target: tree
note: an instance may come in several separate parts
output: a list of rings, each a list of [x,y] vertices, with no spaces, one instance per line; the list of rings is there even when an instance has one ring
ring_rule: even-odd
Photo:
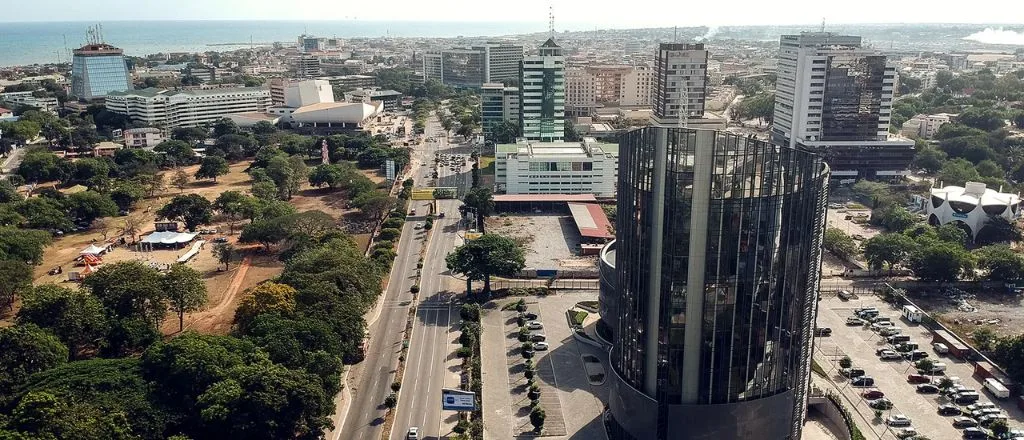
[[[521,135],[519,123],[511,120],[506,120],[493,126],[491,130],[493,141],[499,144],[505,144],[514,143],[517,137]]]
[[[121,224],[118,228],[118,233],[122,236],[126,236],[130,237],[133,243],[134,243],[142,225],[145,221],[144,217],[141,214],[133,213],[126,216],[121,220]]]
[[[902,206],[891,205],[881,209],[873,211],[872,216],[872,220],[880,224],[885,227],[890,231],[899,233],[904,231],[911,227],[916,221],[915,216]]]
[[[179,332],[183,330],[183,317],[186,312],[196,311],[207,302],[207,289],[201,274],[188,266],[179,263],[171,266],[170,270],[163,276],[162,286],[168,300],[170,309],[178,314],[179,322]]]
[[[1004,118],[1000,111],[990,108],[986,108],[972,107],[958,114],[956,118],[956,122],[970,127],[989,132],[1002,128],[1005,125]]]
[[[171,138],[175,140],[182,141],[190,144],[194,144],[203,140],[208,136],[208,131],[202,128],[196,127],[180,127],[172,130]]]
[[[485,234],[479,238],[468,241],[446,257],[447,268],[454,273],[461,273],[467,277],[467,294],[470,290],[471,282],[475,280],[485,280],[484,292],[490,292],[490,275],[511,276],[519,272],[525,265],[525,259],[523,250],[515,241],[507,237],[494,234]]]
[[[36,149],[30,149],[24,153],[22,160],[17,169],[17,173],[28,182],[42,182],[56,180],[62,180],[71,176],[65,175],[61,172],[61,166],[65,161],[49,151]],[[4,130],[4,135],[6,136],[10,133]]]
[[[913,240],[905,235],[896,233],[884,233],[875,236],[867,240],[863,244],[863,253],[865,258],[873,269],[881,269],[886,266],[891,268],[906,260],[915,249],[916,245]]]
[[[987,327],[982,327],[971,333],[971,338],[979,350],[985,352],[991,351],[994,347],[998,340],[998,337],[992,329]]]
[[[138,182],[119,180],[109,194],[110,199],[116,204],[119,210],[127,211],[134,207],[137,202],[143,199],[145,195],[145,189]]]
[[[945,161],[935,179],[940,181],[945,185],[957,185],[962,186],[968,181],[976,181],[980,176],[977,170],[972,163],[961,158],[956,158]]]
[[[1010,428],[1006,421],[1002,419],[995,419],[988,427],[992,434],[998,439],[1004,438],[1004,437],[1010,430]]]
[[[352,205],[361,210],[365,218],[370,219],[377,220],[393,209],[397,203],[396,199],[385,194],[375,191],[361,194],[352,200]]]
[[[251,190],[253,196],[262,201],[269,201],[274,200],[277,198],[279,191],[277,186],[272,180],[263,180],[255,181],[254,179]]]
[[[146,323],[155,326],[162,321],[166,313],[165,293],[161,281],[162,276],[156,269],[136,260],[115,263],[105,264],[82,282],[82,286],[89,290],[104,306],[113,318],[124,319],[136,318]]]
[[[331,164],[322,164],[315,167],[309,176],[309,183],[315,187],[321,187],[325,185],[332,189],[341,184],[344,174],[342,170],[339,166]]]
[[[959,246],[947,243],[938,242],[929,243],[919,247],[910,258],[910,267],[918,278],[925,281],[950,282],[956,281],[964,274],[970,274],[974,267],[974,261],[970,253]]]
[[[997,178],[1001,179],[1006,177],[1006,172],[995,162],[991,160],[983,160],[977,164],[976,168],[980,176],[983,177]]]
[[[214,247],[213,251],[219,263],[225,264],[225,270],[228,270],[230,262],[235,258],[236,251],[234,247],[227,243],[217,243]]]
[[[0,258],[21,261],[29,264],[36,265],[42,263],[43,251],[44,247],[52,241],[51,235],[44,231],[18,228],[9,226],[0,227]]]
[[[69,195],[65,203],[70,215],[77,221],[85,223],[92,223],[95,219],[103,217],[112,217],[118,214],[118,207],[109,196],[93,191],[84,191]]]
[[[241,133],[240,127],[229,118],[219,118],[213,125],[213,137],[219,138],[226,135],[233,135]]]
[[[235,322],[243,329],[258,316],[267,313],[277,313],[288,317],[294,310],[296,305],[296,290],[289,285],[272,282],[265,282],[250,289],[244,294],[236,311]]]
[[[857,245],[853,238],[838,228],[830,228],[825,229],[823,244],[824,248],[838,257],[845,258],[857,254]]]
[[[939,171],[942,167],[947,158],[947,154],[943,151],[935,148],[928,147],[918,149],[912,164],[915,168],[925,170],[928,174],[933,174]]]
[[[32,324],[48,330],[54,334],[69,348],[71,359],[77,359],[83,352],[95,350],[109,328],[104,308],[99,299],[82,290],[74,290],[51,284],[44,284],[34,288],[24,295],[23,303],[17,314],[17,323],[22,324]]]
[[[227,216],[229,220],[229,234],[233,234],[235,226],[238,220],[243,217],[249,207],[254,206],[259,202],[254,197],[246,195],[238,191],[231,190],[222,192],[213,202],[213,207],[223,215]]]
[[[269,121],[259,121],[250,128],[254,134],[261,135],[267,135],[277,133],[278,131],[277,127]]]
[[[24,226],[28,228],[45,230],[66,232],[71,231],[74,227],[72,221],[68,217],[61,202],[47,197],[32,197],[16,204],[14,210],[25,218]]]
[[[15,388],[23,384],[32,374],[52,368],[68,361],[69,351],[54,335],[32,324],[26,324],[0,329],[0,397],[0,401],[5,401],[13,397]]]
[[[182,221],[188,230],[194,231],[196,227],[202,224],[209,224],[212,218],[212,203],[204,197],[198,194],[177,195],[167,204],[158,211],[157,215],[167,219]]]
[[[975,250],[978,262],[978,266],[987,272],[986,278],[995,281],[1015,281],[1024,278],[1024,258],[1009,247],[1005,245],[991,245]]]
[[[244,243],[261,243],[269,253],[271,246],[288,238],[288,233],[283,224],[275,219],[261,219],[252,222],[244,227],[239,237],[239,242]]]
[[[475,214],[477,218],[478,225],[483,225],[483,218],[488,217],[494,210],[494,204],[492,191],[488,188],[473,188],[468,191],[463,200],[466,207],[475,209]]]
[[[27,263],[13,259],[4,259],[0,261],[0,307],[13,308],[15,297],[20,293],[31,287],[32,279],[32,269]]]
[[[200,166],[195,174],[195,179],[201,179],[210,178],[216,183],[218,176],[225,175],[229,173],[229,167],[226,160],[222,157],[216,156],[207,156],[203,158]]]
[[[173,166],[181,166],[191,164],[195,159],[196,155],[191,146],[190,143],[179,140],[171,140],[162,142],[154,147],[154,151],[163,154],[166,162]]]
[[[991,244],[1013,242],[1022,240],[1022,234],[1016,223],[1010,221],[1001,216],[989,216],[983,227],[976,233],[975,242],[979,244]]]
[[[539,406],[533,408],[529,415],[531,423],[534,427],[536,432],[540,432],[542,429],[546,419],[546,414],[543,408]]]
[[[175,187],[179,189],[179,192],[183,192],[188,185],[190,180],[188,174],[184,170],[179,168],[175,172],[171,180],[171,184]]]

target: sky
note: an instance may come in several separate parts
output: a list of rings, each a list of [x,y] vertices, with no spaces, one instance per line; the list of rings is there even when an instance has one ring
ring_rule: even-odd
[[[945,7],[942,2],[934,0],[858,0],[853,2],[812,0],[735,0],[723,1],[651,0],[639,2],[600,0],[523,0],[511,1],[451,0],[396,0],[374,1],[337,0],[178,0],[172,1],[138,0],[10,0],[17,2],[17,7],[7,7],[0,19],[0,31],[4,22],[154,20],[300,20],[306,21],[355,19],[373,21],[420,21],[547,22],[549,5],[553,6],[557,29],[559,23],[619,28],[683,26],[765,25],[818,24],[824,18],[827,23],[988,23],[1021,24],[1024,18],[1017,0],[977,0],[970,2],[970,7]],[[1016,23],[1007,21],[1010,16],[1016,18]]]

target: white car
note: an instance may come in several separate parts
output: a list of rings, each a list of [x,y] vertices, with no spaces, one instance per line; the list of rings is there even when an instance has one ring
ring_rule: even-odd
[[[548,350],[549,346],[547,342],[534,342],[533,345],[534,350],[539,351],[543,351]]]
[[[898,353],[892,350],[883,350],[879,356],[881,360],[901,360],[902,356]]]
[[[418,427],[410,427],[407,433],[406,439],[409,440],[419,440],[418,431]]]
[[[902,414],[897,414],[889,416],[886,420],[886,424],[890,426],[910,426],[912,422],[910,418]]]
[[[896,438],[903,439],[913,437],[917,435],[918,433],[915,428],[911,427],[904,428],[898,429],[894,431]]]
[[[536,330],[543,329],[543,325],[541,322],[537,321],[531,321],[527,323],[527,328],[531,330]]]

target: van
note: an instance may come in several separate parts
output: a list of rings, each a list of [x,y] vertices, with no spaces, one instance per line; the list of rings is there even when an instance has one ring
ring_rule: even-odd
[[[881,328],[878,332],[880,336],[887,337],[902,334],[902,329],[897,326],[892,326],[888,327]]]
[[[949,349],[947,345],[943,343],[937,342],[932,344],[934,351],[938,354],[943,355],[948,353]]]
[[[933,366],[931,371],[934,375],[934,373],[938,373],[946,371],[947,367],[946,363],[940,362],[933,362]]]
[[[999,399],[1004,399],[1009,397],[1009,390],[998,380],[994,378],[986,378],[983,385],[985,389],[989,390],[989,392]]]
[[[965,393],[960,393],[953,396],[953,402],[959,405],[969,404],[979,401],[980,395],[976,392],[963,392]]]
[[[868,319],[873,318],[878,316],[880,312],[876,309],[872,308],[868,308],[857,313],[858,316],[864,319]]]

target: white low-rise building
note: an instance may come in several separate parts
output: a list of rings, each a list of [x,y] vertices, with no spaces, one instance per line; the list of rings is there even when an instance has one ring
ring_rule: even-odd
[[[986,187],[985,183],[973,182],[967,182],[964,187],[956,186],[949,186],[931,189],[931,199],[926,208],[929,223],[933,225],[941,225],[959,222],[958,226],[966,227],[970,234],[972,239],[977,238],[979,232],[984,228],[990,217],[997,216],[1013,221],[1019,219],[1021,214],[1020,198],[1017,194],[1003,193]]]
[[[496,158],[495,167],[497,191],[509,194],[592,194],[599,197],[615,197],[618,166],[618,145],[598,142],[589,137],[580,142],[545,142],[521,141],[516,144],[501,144],[496,146]]]
[[[942,113],[929,115],[919,114],[906,121],[901,128],[900,133],[905,136],[915,136],[925,138],[932,138],[938,131],[941,126],[952,121],[956,114]]]
[[[186,90],[177,91],[153,88],[110,93],[106,96],[105,105],[108,111],[128,116],[134,121],[165,128],[186,127],[193,127],[213,122],[233,114],[256,112],[265,112],[271,105],[270,89],[259,87],[243,87],[241,88],[221,88]]]
[[[124,141],[125,146],[132,148],[142,148],[149,149],[164,141],[161,129],[156,128],[146,127],[144,128],[136,128],[128,129],[123,131]]]

